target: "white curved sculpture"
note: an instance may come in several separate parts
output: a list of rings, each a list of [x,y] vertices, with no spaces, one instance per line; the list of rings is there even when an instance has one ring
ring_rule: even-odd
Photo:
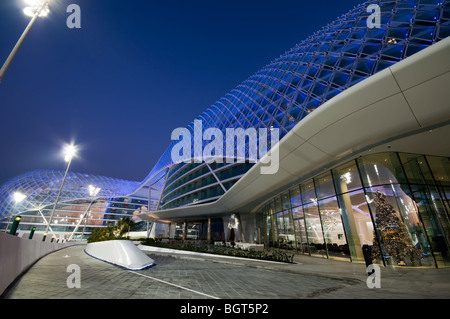
[[[154,265],[154,260],[152,259],[139,249],[129,240],[113,240],[109,241],[105,241],[92,243],[87,244],[85,251],[88,255],[106,262],[132,270],[140,270]]]

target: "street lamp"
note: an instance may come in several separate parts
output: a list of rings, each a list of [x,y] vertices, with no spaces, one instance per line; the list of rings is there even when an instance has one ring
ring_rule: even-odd
[[[26,2],[29,6],[24,9],[24,14],[32,17],[32,18],[22,35],[11,52],[3,66],[0,70],[0,83],[1,83],[5,74],[12,62],[25,39],[33,25],[38,17],[44,17],[48,15],[49,11],[48,5],[50,0],[26,0]]]
[[[65,149],[64,159],[67,163],[67,167],[60,187],[56,200],[54,204],[52,212],[49,220],[47,224],[46,230],[44,234],[45,237],[47,234],[52,221],[55,210],[58,202],[68,173],[73,157],[75,157],[77,150],[75,146],[71,144],[72,145],[67,145]]]
[[[27,196],[18,191],[17,191],[13,193],[12,197],[13,197],[14,204],[13,215],[15,210],[16,212],[17,204],[18,204],[22,202]],[[6,228],[5,231],[6,233],[8,230],[8,228],[12,218],[12,216],[10,216],[10,218]]]
[[[35,17],[33,16],[37,13],[39,18],[40,17],[46,17],[49,13],[50,11],[48,6],[49,4],[49,0],[25,0],[25,2],[28,6],[23,9],[24,14],[30,17]]]
[[[101,188],[96,187],[92,185],[89,185],[88,190],[89,188],[89,193],[91,197],[92,198],[90,203],[83,215],[81,216],[79,221],[73,231],[68,240],[69,241],[71,241],[76,231],[77,231],[83,220],[89,211],[91,207],[96,199],[96,197],[99,193],[101,190]],[[83,235],[84,233],[84,228],[83,230]],[[86,228],[86,227],[87,226],[83,227]]]

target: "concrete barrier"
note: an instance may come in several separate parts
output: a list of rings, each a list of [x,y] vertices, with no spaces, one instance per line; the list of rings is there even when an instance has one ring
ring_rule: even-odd
[[[75,242],[70,243],[42,242],[42,238],[34,239],[22,238],[1,232],[0,235],[0,295],[24,272],[41,258],[50,253],[69,246],[80,244]]]

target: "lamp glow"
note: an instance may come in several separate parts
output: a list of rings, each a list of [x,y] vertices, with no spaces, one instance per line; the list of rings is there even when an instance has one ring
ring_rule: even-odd
[[[39,8],[33,7],[27,7],[23,9],[23,12],[26,16],[33,17],[38,9]],[[46,17],[49,13],[50,12],[48,8],[49,7],[44,7],[46,8],[42,9],[38,16],[41,17]]]
[[[48,15],[50,11],[48,5],[48,1],[44,0],[25,0],[26,5],[29,5],[23,9],[24,14],[30,17],[32,17],[38,14],[38,17],[44,17]]]
[[[26,5],[36,7],[42,5],[44,2],[44,0],[24,0],[24,1]]]
[[[64,154],[64,158],[67,163],[67,167],[60,187],[56,200],[53,205],[53,209],[49,220],[47,224],[46,233],[50,228],[51,222],[52,222],[55,211],[66,179],[73,157],[76,155],[76,147],[72,144],[65,146]]]
[[[19,192],[15,192],[13,195],[13,198],[16,203],[19,203],[23,201],[27,196]]]
[[[66,162],[70,162],[76,154],[77,150],[75,146],[73,145],[68,145],[65,149],[65,151],[64,158]]]
[[[92,185],[89,185],[89,190],[90,196],[95,197],[93,196],[97,196],[101,189],[102,188],[98,188]]]
[[[351,182],[352,181],[350,172],[348,172],[342,175],[341,176],[341,180],[345,182],[346,184],[350,184]]]

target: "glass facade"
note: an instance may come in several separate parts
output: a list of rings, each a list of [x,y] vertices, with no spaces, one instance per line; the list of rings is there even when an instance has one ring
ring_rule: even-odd
[[[224,163],[213,163],[209,164],[203,163],[184,163],[176,165],[168,171],[167,176],[166,184],[163,191],[159,205],[161,209],[166,209],[195,204],[205,203],[219,198],[229,189],[251,168],[253,163],[234,163],[230,164]]]
[[[46,232],[48,222],[51,218],[51,226],[50,231],[61,238],[67,238],[76,230],[73,239],[87,238],[96,228],[115,225],[118,221],[127,216],[132,217],[148,210],[148,198],[136,194],[132,195],[139,186],[138,182],[129,181],[99,176],[69,172],[64,183],[57,205],[54,206],[58,196],[59,189],[63,181],[64,171],[37,170],[17,177],[4,184],[0,189],[0,231],[8,231],[11,226],[11,220],[17,215],[21,215],[22,219],[20,223],[19,231],[28,232],[35,226],[37,232]],[[17,191],[25,197],[21,202],[14,202],[14,195]],[[89,191],[92,186],[99,188],[98,193],[94,195]]]
[[[175,239],[182,240],[188,240],[209,242],[214,241],[225,241],[224,224],[222,218],[210,218],[212,219],[193,222],[177,223],[173,224],[174,228],[173,232],[171,236]]]
[[[258,242],[262,238],[268,245],[295,250],[300,253],[326,258],[363,262],[369,257],[379,264],[435,267],[449,266],[450,225],[449,221],[450,171],[448,158],[407,154],[387,153],[359,158],[314,177],[286,190],[265,204],[257,216]],[[195,140],[195,122],[200,123],[202,136],[209,128],[218,128],[225,137],[227,128],[258,129],[279,128],[279,140],[323,104],[356,84],[449,36],[450,32],[450,0],[401,0],[381,1],[370,0],[351,9],[266,65],[212,105],[186,127]],[[220,198],[251,169],[248,145],[245,149],[247,162],[221,163],[173,163],[172,148],[180,142],[173,140],[146,178],[140,183],[74,173],[70,173],[57,210],[57,219],[61,231],[70,231],[80,214],[88,209],[91,200],[87,192],[87,185],[92,184],[101,188],[101,200],[93,202],[86,231],[90,231],[101,224],[106,226],[125,216],[142,210],[149,200],[147,211],[160,211],[214,202]],[[8,217],[25,212],[31,216],[30,225],[40,218],[48,218],[64,173],[52,171],[40,171],[18,177],[0,188],[0,215],[6,225]],[[379,28],[368,29],[367,20],[370,15],[366,8],[371,4],[380,5],[381,23]],[[187,236],[204,239],[204,224],[192,223]],[[28,196],[27,200],[16,206],[11,198],[14,191],[22,191]],[[226,231],[220,230],[215,237],[224,239]],[[143,196],[129,196],[141,191],[148,192]],[[238,153],[239,143],[235,143],[233,152]],[[212,140],[202,140],[203,148]],[[272,140],[266,144],[270,150]]]
[[[276,247],[295,250],[299,253],[326,258],[347,260],[360,263],[369,261],[387,266],[442,267],[450,267],[450,224],[449,219],[450,173],[450,158],[398,153],[381,153],[361,157],[303,182],[272,198],[261,207],[258,213],[258,226],[265,230],[263,240],[266,245]]]
[[[354,85],[445,38],[450,35],[450,0],[414,0],[402,1],[398,0],[384,1],[369,0],[351,9],[266,65],[212,105],[187,126],[192,138],[195,134],[195,121],[201,121],[203,134],[208,128],[218,128],[224,135],[227,128],[260,129],[279,128],[281,139],[296,125],[326,102]],[[171,151],[177,141],[171,144],[143,182],[146,186],[160,180],[159,191],[164,192],[164,197],[157,210],[161,210],[214,201],[221,197],[238,179],[231,179],[220,184],[214,176],[205,176],[200,179],[195,172],[197,164],[172,163]],[[367,27],[367,21],[371,13],[366,12],[369,4],[377,4],[380,8],[380,26],[372,29]],[[330,202],[322,202],[322,206],[317,203],[305,203],[307,209],[304,213],[312,219],[322,209],[326,210]],[[192,170],[190,176],[186,175],[179,181],[175,182],[177,171]],[[251,166],[241,167],[245,173]],[[206,166],[201,173],[208,174]],[[229,171],[232,177],[240,175]],[[165,176],[160,176],[165,168]]]

